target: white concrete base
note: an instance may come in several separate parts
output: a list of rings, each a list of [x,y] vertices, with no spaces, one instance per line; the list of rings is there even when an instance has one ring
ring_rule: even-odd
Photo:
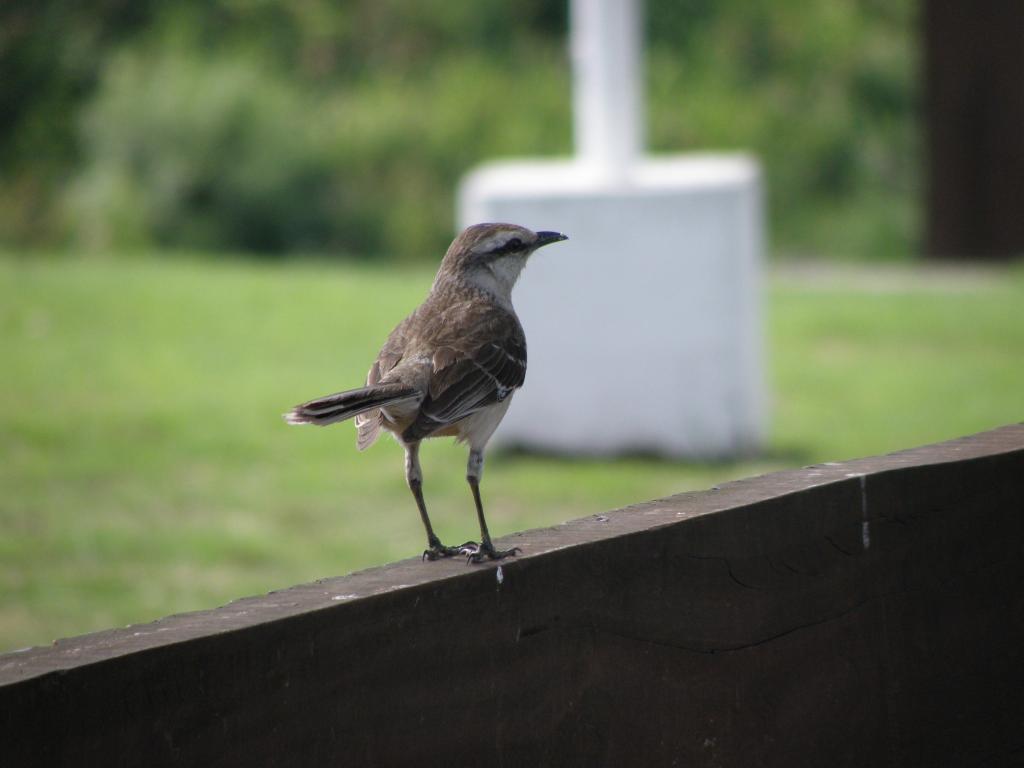
[[[517,394],[493,442],[582,455],[609,455],[637,451],[689,457],[724,457],[750,453],[758,448],[766,429],[760,300],[763,232],[759,169],[755,160],[741,155],[692,155],[641,160],[629,169],[626,179],[613,182],[577,162],[519,162],[484,166],[464,178],[459,195],[460,225],[499,220],[567,234],[571,240],[539,251],[528,265],[513,296],[528,339],[529,366],[525,386]]]

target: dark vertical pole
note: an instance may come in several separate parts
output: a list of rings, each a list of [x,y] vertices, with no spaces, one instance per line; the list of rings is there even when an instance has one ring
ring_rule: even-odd
[[[927,142],[926,255],[943,258],[1005,258],[1024,254],[1024,0],[923,0],[925,107]]]

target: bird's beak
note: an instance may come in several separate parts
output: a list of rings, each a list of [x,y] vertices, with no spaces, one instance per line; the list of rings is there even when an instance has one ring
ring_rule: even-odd
[[[567,235],[553,231],[540,231],[536,233],[537,235],[537,240],[534,247],[538,248],[555,242],[563,241],[568,239]]]

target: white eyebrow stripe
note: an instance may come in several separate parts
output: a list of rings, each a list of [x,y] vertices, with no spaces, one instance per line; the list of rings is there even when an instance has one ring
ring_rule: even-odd
[[[478,243],[477,250],[484,252],[492,251],[506,245],[517,233],[513,230],[500,230]]]

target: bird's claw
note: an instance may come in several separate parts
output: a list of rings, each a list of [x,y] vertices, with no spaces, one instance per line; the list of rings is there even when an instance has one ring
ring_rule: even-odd
[[[458,555],[464,555],[471,551],[476,551],[479,547],[476,542],[468,541],[461,545],[455,546],[446,546],[438,542],[431,542],[429,548],[424,551],[421,559],[424,561],[434,561],[440,559],[449,558]]]
[[[488,560],[495,561],[520,554],[522,550],[518,547],[513,547],[507,550],[497,550],[488,542],[486,542],[473,551],[465,553],[467,556],[467,564],[478,564]]]

